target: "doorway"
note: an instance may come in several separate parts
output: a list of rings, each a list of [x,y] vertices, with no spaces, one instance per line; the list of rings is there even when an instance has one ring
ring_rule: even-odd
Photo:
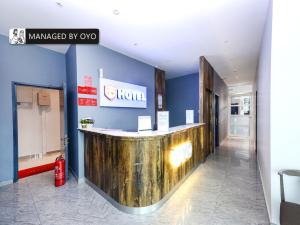
[[[244,95],[232,95],[230,99],[230,120],[229,133],[231,137],[244,138],[248,138],[250,137],[251,113],[252,109],[251,108],[251,94],[246,94]]]
[[[213,104],[213,100],[214,96],[212,91],[208,89],[205,90],[204,102],[204,106],[203,121],[205,124],[205,131],[206,129],[205,136],[205,146],[206,146],[205,150],[205,155],[207,156],[212,153],[214,152],[214,123]]]
[[[65,157],[67,163],[67,147],[65,143],[67,127],[66,119],[66,100],[64,88],[56,88],[13,83],[13,92],[14,144],[14,157],[15,167],[14,180],[15,180],[54,169],[54,163],[56,158],[61,155]]]
[[[215,136],[214,134],[215,140],[215,147],[218,147],[219,145],[219,96],[217,95],[215,95],[215,108],[214,106],[215,110]]]
[[[257,130],[258,123],[257,125],[258,117],[258,113],[257,115],[258,111],[258,99],[257,90],[255,93],[255,151],[257,155],[257,135],[258,129]]]

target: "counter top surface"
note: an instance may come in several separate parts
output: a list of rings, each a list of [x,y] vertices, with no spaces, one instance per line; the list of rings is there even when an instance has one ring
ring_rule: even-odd
[[[80,131],[87,132],[91,132],[96,133],[109,135],[113,136],[124,137],[151,137],[165,135],[175,132],[179,131],[198,126],[203,125],[205,124],[203,123],[193,123],[195,124],[190,124],[177,126],[169,128],[170,129],[166,132],[160,131],[148,131],[136,132],[132,132],[115,129],[95,128],[97,127],[89,128],[79,128]]]

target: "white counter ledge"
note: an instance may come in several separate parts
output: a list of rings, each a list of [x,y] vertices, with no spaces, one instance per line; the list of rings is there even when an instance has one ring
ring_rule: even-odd
[[[164,135],[176,132],[187,129],[193,127],[204,125],[204,123],[195,123],[193,124],[181,125],[179,126],[171,127],[170,126],[169,131],[165,132],[159,131],[150,131],[136,132],[132,132],[115,129],[95,128],[97,127],[89,128],[78,128],[80,131],[85,132],[90,132],[108,135],[112,136],[125,137],[150,137]]]

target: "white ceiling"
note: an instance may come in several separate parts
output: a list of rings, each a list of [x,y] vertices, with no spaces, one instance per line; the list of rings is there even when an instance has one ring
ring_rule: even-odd
[[[8,29],[14,27],[37,28],[99,28],[101,32],[101,44],[114,50],[162,69],[166,71],[168,78],[184,75],[198,71],[198,61],[200,55],[204,55],[224,80],[229,84],[250,82],[254,79],[266,14],[269,0],[188,0],[184,1],[168,0],[154,0],[150,1],[134,0],[13,0],[0,0],[0,34],[8,35]],[[65,53],[69,45],[48,45],[43,47]],[[119,10],[119,15],[114,15],[113,10]],[[62,3],[60,7],[56,2]]]

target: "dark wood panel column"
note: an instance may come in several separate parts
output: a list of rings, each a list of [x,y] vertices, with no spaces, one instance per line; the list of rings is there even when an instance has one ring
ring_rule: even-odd
[[[166,99],[165,82],[165,71],[155,68],[155,127],[157,124],[157,111],[165,111],[166,109]],[[159,96],[162,96],[162,103],[161,105],[157,104],[159,103],[158,100]]]
[[[200,103],[200,110],[199,121],[205,123],[204,141],[205,145],[205,152],[206,156],[213,152],[214,148],[214,129],[213,102],[213,79],[214,69],[206,59],[203,55],[200,58],[200,80],[199,78],[200,84],[200,91],[199,95]]]

